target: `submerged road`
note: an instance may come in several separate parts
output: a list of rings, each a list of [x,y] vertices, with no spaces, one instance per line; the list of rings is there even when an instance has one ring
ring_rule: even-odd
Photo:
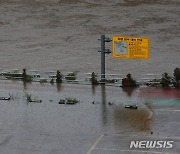
[[[180,100],[177,96],[179,96],[179,89],[173,89],[174,93],[169,91],[171,97],[163,97],[163,92],[158,89],[155,94],[147,95],[148,89],[125,89],[123,90],[119,87],[82,85],[74,84],[51,85],[47,83],[43,85],[39,83],[35,83],[24,85],[20,82],[4,81],[0,81],[0,97],[7,97],[11,96],[11,100],[0,100],[0,154],[118,154],[123,153],[132,154],[147,153],[179,153],[180,149],[180,125],[179,121],[180,113]],[[130,141],[173,141],[173,148],[130,148]],[[70,97],[81,101],[77,104],[73,105],[58,104],[60,99],[64,99]],[[42,103],[27,102],[27,94],[34,100],[42,100]],[[125,109],[125,105],[138,105],[138,110],[129,109]],[[176,92],[176,96],[171,96]],[[159,92],[159,99],[157,92]]]

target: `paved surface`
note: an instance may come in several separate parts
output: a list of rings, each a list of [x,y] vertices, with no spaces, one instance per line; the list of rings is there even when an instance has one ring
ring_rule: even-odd
[[[180,144],[180,138],[179,134],[180,130],[179,127],[180,125],[178,121],[179,111],[171,111],[171,114],[173,114],[173,116],[162,123],[162,122],[159,117],[156,119],[157,123],[153,129],[153,134],[133,133],[126,133],[106,134],[102,134],[97,140],[88,152],[87,154],[118,154],[123,153],[121,154],[128,153],[126,154],[134,153],[132,154],[147,153],[175,153],[179,154],[180,150],[179,146]],[[132,140],[135,141],[159,141],[157,140],[166,141],[174,141],[173,144],[173,148],[169,149],[164,149],[166,148],[161,149],[151,148],[139,149],[141,148],[134,149],[130,149],[130,143]],[[160,116],[167,116],[165,115],[169,113],[165,112],[161,113],[161,111],[157,111],[154,113],[162,115]]]
[[[125,153],[129,154],[150,153],[180,153],[180,125],[179,121],[180,113],[180,109],[179,105],[180,101],[178,98],[174,98],[175,104],[167,106],[168,105],[161,102],[154,103],[155,99],[151,100],[137,97],[141,89],[134,90],[131,95],[123,91],[118,87],[106,87],[98,86],[93,88],[89,85],[62,85],[60,89],[55,85],[53,86],[47,84],[41,85],[38,83],[34,83],[23,89],[23,84],[20,82],[0,81],[0,97],[11,95],[13,99],[9,101],[0,101],[0,154],[114,154]],[[132,140],[136,141],[141,140],[151,140],[174,141],[172,149],[130,149],[129,147]],[[75,105],[62,105],[58,104],[58,100],[66,97],[72,97],[80,100],[80,103]],[[43,103],[28,103],[26,100],[25,94],[31,94],[31,98],[41,99]],[[138,104],[138,110],[133,110],[125,109],[124,106],[128,104],[134,104]],[[157,103],[162,103],[161,105]]]

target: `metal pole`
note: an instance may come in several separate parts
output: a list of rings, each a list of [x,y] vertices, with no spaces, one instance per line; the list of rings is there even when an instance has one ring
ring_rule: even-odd
[[[105,35],[101,35],[101,82],[105,82]]]

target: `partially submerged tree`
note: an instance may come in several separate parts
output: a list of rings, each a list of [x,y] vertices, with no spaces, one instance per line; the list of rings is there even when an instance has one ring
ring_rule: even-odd
[[[173,76],[174,74],[175,82],[173,83],[174,85],[174,86],[178,88],[179,86],[180,88],[180,69],[179,68],[175,68],[174,72]]]
[[[24,67],[23,71],[23,75],[22,73],[23,78],[26,78],[27,76],[26,69]]]
[[[178,82],[180,81],[180,69],[179,68],[175,68],[174,73],[174,77],[177,83]]]
[[[57,69],[56,80],[57,83],[62,83],[62,75],[60,71],[58,70]]]
[[[94,85],[98,84],[97,77],[97,75],[93,72],[92,71],[91,77],[91,81],[92,85]]]

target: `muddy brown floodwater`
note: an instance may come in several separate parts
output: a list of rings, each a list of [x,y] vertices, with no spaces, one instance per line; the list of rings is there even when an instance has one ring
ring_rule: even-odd
[[[179,67],[180,63],[180,43],[180,4],[179,0],[155,0],[151,1],[145,0],[116,0],[112,1],[108,0],[101,1],[91,0],[43,0],[0,0],[0,44],[1,48],[0,55],[0,68],[5,69],[21,69],[25,67],[28,69],[35,69],[41,71],[50,71],[59,69],[63,71],[79,71],[84,73],[89,72],[93,72],[100,73],[100,55],[98,52],[100,45],[98,39],[102,33],[110,37],[114,35],[122,35],[146,37],[150,38],[150,56],[149,60],[138,60],[112,59],[111,55],[106,55],[106,73],[117,73],[126,74],[129,72],[136,76],[146,73],[160,73],[167,72],[171,74],[175,67]],[[107,47],[111,48],[110,42]]]
[[[0,97],[7,97],[11,96],[11,100],[0,100],[0,153],[7,154],[11,153],[18,154],[22,153],[57,154],[61,153],[66,154],[85,154],[95,142],[100,135],[106,136],[101,140],[106,149],[109,145],[121,147],[121,150],[129,147],[130,140],[134,139],[134,134],[142,139],[150,135],[154,140],[161,139],[168,136],[175,138],[178,136],[179,130],[179,116],[180,102],[177,90],[177,98],[174,98],[174,104],[172,99],[166,104],[161,99],[147,97],[144,89],[139,88],[130,90],[132,95],[129,95],[129,90],[124,91],[119,87],[99,85],[99,86],[84,85],[80,84],[63,84],[59,86],[48,83],[44,84],[36,83],[27,84],[25,88],[22,81],[16,81],[0,80]],[[59,104],[60,99],[64,99],[68,97],[74,98],[80,101],[78,104],[72,105]],[[138,109],[126,109],[124,105],[137,105]],[[27,95],[33,100],[40,100],[36,102],[28,102]],[[179,147],[179,139],[176,143],[176,147]],[[172,150],[176,151],[179,149],[175,148]],[[108,141],[104,143],[104,139]],[[163,91],[158,91],[161,92],[161,97]],[[167,95],[166,90],[164,94]]]
[[[125,75],[130,72],[135,78],[139,78],[142,74],[151,73],[160,74],[164,72],[171,74],[176,67],[180,67],[180,0],[174,0],[76,0],[0,0],[0,71],[15,69],[39,70],[39,72],[56,71],[58,68],[62,73],[76,71],[83,73],[87,73],[91,72],[100,73],[100,55],[98,52],[100,45],[99,39],[101,34],[111,37],[114,35],[129,36],[148,37],[150,41],[150,56],[149,60],[139,60],[113,59],[110,55],[106,55],[106,73],[113,74],[121,74]],[[173,149],[165,149],[164,152],[179,152],[180,141],[179,136],[180,129],[179,116],[180,103],[178,88],[176,92],[177,98],[159,98],[155,97],[157,93],[152,93],[153,98],[149,98],[148,91],[140,89],[121,89],[120,87],[108,86],[96,86],[77,84],[50,85],[49,83],[42,85],[38,83],[27,84],[17,81],[8,81],[0,80],[0,97],[7,97],[11,96],[11,100],[0,100],[0,154],[81,154],[120,153],[129,152],[129,144],[132,139],[141,140],[158,140],[167,139],[175,141]],[[73,105],[63,105],[58,103],[60,99],[64,99],[70,97],[80,100],[80,103]],[[31,96],[35,100],[42,100],[42,103],[27,102],[27,96]],[[125,105],[135,105],[139,105],[137,110],[124,109]],[[111,49],[111,43],[107,43],[106,47]],[[167,91],[157,91],[163,96],[163,92],[167,94]],[[174,92],[170,91],[168,96],[173,96]],[[156,149],[157,154],[162,149]]]

